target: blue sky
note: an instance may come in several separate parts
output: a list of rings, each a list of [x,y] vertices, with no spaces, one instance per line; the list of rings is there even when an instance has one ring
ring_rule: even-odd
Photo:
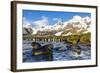
[[[57,21],[55,20],[60,19],[63,21],[63,22],[69,20],[73,18],[73,16],[77,15],[82,17],[86,17],[87,16],[91,17],[91,13],[87,13],[77,12],[63,12],[49,11],[43,11],[29,10],[23,10],[23,19],[24,17],[26,21],[30,22],[34,22],[39,20],[43,20],[41,19],[46,18],[51,25],[56,23]]]

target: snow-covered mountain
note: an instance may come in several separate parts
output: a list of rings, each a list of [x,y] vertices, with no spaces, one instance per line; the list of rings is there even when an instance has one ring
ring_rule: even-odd
[[[26,25],[25,23],[23,26],[23,34],[32,34],[33,32],[33,27],[29,24]]]
[[[75,34],[79,34],[91,32],[90,25],[91,27],[91,21],[90,17],[86,16],[88,17],[83,17],[83,18],[79,16],[73,16],[73,18],[66,22],[65,21],[63,27],[64,33],[61,34],[66,35],[64,34],[68,35],[69,34],[70,35]]]
[[[40,21],[36,21],[33,23],[31,23],[35,25],[34,26],[33,28],[30,24],[23,26],[24,30],[23,34],[24,33],[26,33],[26,31],[25,31],[27,27],[28,31],[33,32],[32,34],[38,34],[38,32],[43,33],[45,35],[50,35],[48,34],[52,35],[50,34],[57,36],[66,36],[75,34],[86,33],[91,31],[90,27],[91,25],[91,18],[87,16],[86,17],[82,17],[77,15],[74,16],[73,17],[73,18],[64,22],[60,21],[62,20],[58,21],[57,22],[57,23],[53,25],[50,25],[48,21],[44,18],[44,19]]]

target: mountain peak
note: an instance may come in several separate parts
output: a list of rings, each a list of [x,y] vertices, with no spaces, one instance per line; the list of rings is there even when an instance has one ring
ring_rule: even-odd
[[[91,22],[91,18],[87,16],[85,17],[83,17],[76,15],[72,17],[72,19],[62,22],[62,20],[61,19],[57,20],[57,23],[53,25],[49,25],[49,23],[46,18],[41,19],[43,20],[37,21],[36,20],[33,24],[34,26],[33,28],[30,24],[24,25],[22,26],[25,28],[32,28],[33,32],[33,34],[38,34],[38,30],[39,31],[43,33],[53,32],[52,35],[59,36],[61,35],[64,36],[62,35],[66,36],[71,35],[77,33],[81,33],[85,32],[83,33],[90,32],[90,28],[91,24],[90,26]]]

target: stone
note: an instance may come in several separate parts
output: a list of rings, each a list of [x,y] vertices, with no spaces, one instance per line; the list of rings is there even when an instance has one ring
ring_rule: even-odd
[[[63,46],[59,48],[59,51],[63,52],[66,51],[66,47]]]
[[[72,48],[72,44],[68,44],[66,45],[67,49],[67,50],[71,50]]]
[[[79,56],[81,54],[81,50],[80,46],[76,45],[75,44],[72,48],[72,51],[76,52]]]

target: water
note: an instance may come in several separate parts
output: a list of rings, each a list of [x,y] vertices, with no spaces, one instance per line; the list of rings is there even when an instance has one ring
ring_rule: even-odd
[[[73,52],[71,48],[70,49],[66,47],[68,44],[66,44],[63,42],[44,42],[46,43],[42,42],[37,42],[40,43],[43,47],[43,45],[52,43],[54,47],[53,50],[53,61],[62,61],[77,60],[86,60],[91,59],[91,50],[90,46],[82,45],[80,45],[81,49],[82,50],[80,55],[78,55],[74,52]],[[33,56],[32,53],[32,46],[31,45],[32,41],[23,41],[23,62],[41,62],[48,61],[48,56],[44,55]]]

